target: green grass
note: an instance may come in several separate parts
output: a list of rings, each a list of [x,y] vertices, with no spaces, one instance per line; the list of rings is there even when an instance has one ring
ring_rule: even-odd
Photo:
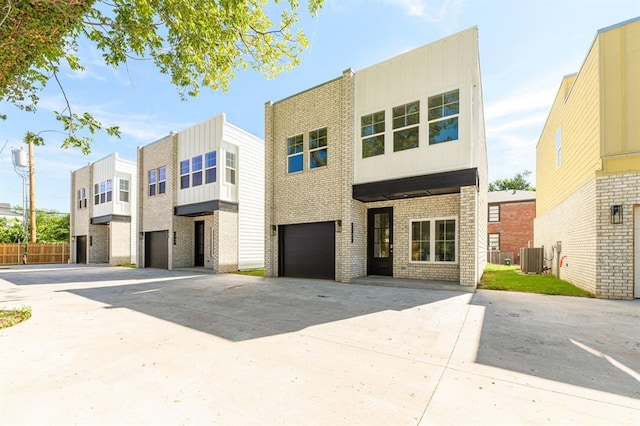
[[[256,276],[263,277],[264,275],[264,269],[252,269],[248,270],[244,270],[234,272],[237,274],[243,275]]]
[[[123,263],[125,264],[120,264],[116,266],[122,267],[135,268],[136,268],[136,264],[134,263]]]
[[[15,309],[5,310],[0,310],[0,329],[7,328],[17,324],[30,318],[32,313],[31,307],[27,306],[23,306],[23,307]]]
[[[594,297],[592,293],[581,289],[563,280],[559,279],[552,275],[534,274],[521,274],[519,266],[509,266],[492,264],[488,264],[483,275],[482,283],[479,288],[497,290],[525,292],[542,294],[587,297]]]

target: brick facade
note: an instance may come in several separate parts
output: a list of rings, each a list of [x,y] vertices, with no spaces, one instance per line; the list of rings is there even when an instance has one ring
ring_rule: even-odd
[[[500,234],[499,247],[499,252],[509,252],[513,253],[512,263],[520,265],[520,248],[533,247],[533,225],[535,217],[535,199],[532,200],[512,202],[494,203],[489,203],[489,209],[492,206],[499,206],[500,215],[498,222],[488,222],[487,234]]]

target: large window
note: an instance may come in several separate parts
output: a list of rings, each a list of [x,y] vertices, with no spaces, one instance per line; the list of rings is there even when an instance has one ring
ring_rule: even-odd
[[[102,204],[108,202],[112,202],[112,181],[113,180],[109,179],[94,185],[94,205]]]
[[[149,187],[149,191],[148,192],[149,196],[155,196],[157,192],[157,171],[158,170],[154,169],[148,172]]]
[[[287,169],[288,173],[293,173],[302,171],[304,162],[303,159],[304,156],[303,151],[303,135],[297,135],[287,139]]]
[[[125,179],[119,179],[119,201],[122,202],[129,202],[129,180]]]
[[[365,115],[361,117],[362,156],[364,158],[380,155],[384,154],[384,150],[385,114],[385,110],[371,114]]]
[[[190,164],[188,159],[180,161],[180,189],[185,189],[190,187]]]
[[[191,163],[191,168],[192,172],[191,177],[192,185],[193,187],[202,185],[203,180],[202,171],[203,166],[202,159],[202,155],[199,155],[192,158]]]
[[[158,189],[157,193],[160,194],[164,194],[166,191],[166,167],[164,166],[158,168]]]
[[[236,160],[236,154],[231,152],[226,152],[226,160],[225,175],[225,179],[226,183],[232,184],[236,184],[236,167],[237,169]]]
[[[489,205],[488,217],[488,221],[491,222],[499,222],[500,220],[500,206],[498,205],[491,205],[490,207]]]
[[[395,107],[392,109],[393,117],[394,141],[394,152],[419,147],[419,121],[420,103],[418,101]]]
[[[327,128],[322,128],[322,129],[311,131],[309,134],[309,154],[310,162],[309,166],[311,170],[318,167],[326,166],[328,154],[327,151]]]
[[[457,221],[455,218],[444,218],[442,219],[437,219],[417,220],[411,221],[411,261],[418,262],[455,262],[457,241],[456,231]]]
[[[562,163],[562,134],[560,126],[557,130],[556,135],[556,168],[560,168]]]
[[[216,174],[217,164],[217,156],[216,151],[212,151],[205,154],[205,183],[211,183],[216,182],[217,178]]]
[[[428,98],[429,142],[430,145],[456,140],[458,140],[459,93],[459,89],[455,90],[433,96]]]

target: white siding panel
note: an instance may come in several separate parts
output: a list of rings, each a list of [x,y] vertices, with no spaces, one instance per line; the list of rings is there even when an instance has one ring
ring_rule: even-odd
[[[476,161],[480,159],[472,151],[473,142],[471,127],[478,124],[472,121],[472,94],[479,79],[474,73],[479,72],[477,38],[477,29],[473,28],[355,73],[355,127],[356,145],[354,184],[442,172],[477,166]],[[459,88],[460,94],[459,139],[455,142],[448,142],[432,146],[428,145],[428,97]],[[392,107],[419,100],[420,103],[419,147],[393,153]],[[363,115],[381,110],[385,110],[385,154],[363,159],[360,119]]]

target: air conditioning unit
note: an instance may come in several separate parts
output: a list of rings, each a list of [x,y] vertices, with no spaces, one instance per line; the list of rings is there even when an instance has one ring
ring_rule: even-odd
[[[543,272],[544,254],[544,248],[520,248],[520,261],[521,269],[522,273],[534,273],[538,274]]]

